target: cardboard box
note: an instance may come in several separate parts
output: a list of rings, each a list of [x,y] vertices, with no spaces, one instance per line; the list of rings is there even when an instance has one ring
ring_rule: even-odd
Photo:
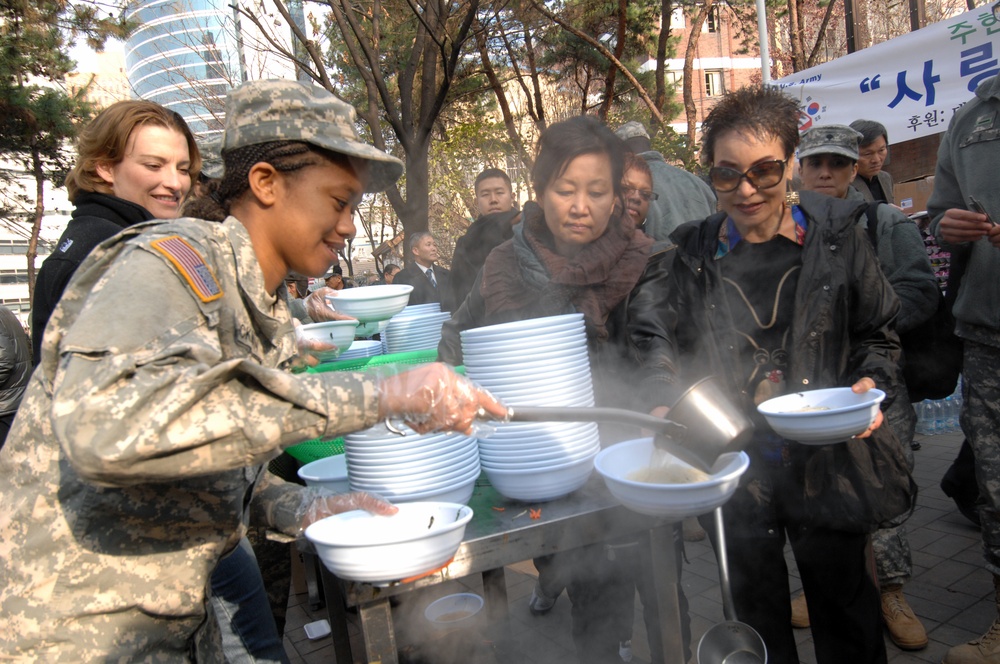
[[[934,179],[933,175],[929,175],[894,184],[893,192],[895,204],[901,208],[903,212],[909,215],[919,212],[926,211],[928,201],[932,192]]]

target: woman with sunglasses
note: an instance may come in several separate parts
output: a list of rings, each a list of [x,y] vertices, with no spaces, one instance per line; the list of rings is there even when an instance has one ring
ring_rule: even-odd
[[[728,386],[735,403],[741,403],[757,427],[747,451],[752,463],[724,510],[728,553],[736,614],[763,635],[771,662],[799,662],[790,621],[790,587],[783,549],[790,542],[808,599],[818,663],[823,664],[868,664],[886,661],[877,589],[866,572],[865,554],[870,526],[851,512],[839,523],[816,516],[823,513],[807,487],[807,472],[816,472],[817,450],[835,446],[807,446],[778,437],[757,412],[756,406],[767,399],[795,391],[848,386],[861,393],[877,386],[893,397],[900,345],[891,325],[900,306],[856,223],[866,205],[803,191],[799,202],[785,194],[798,137],[798,103],[771,87],[742,88],[721,98],[703,123],[703,154],[722,211],[703,221],[684,224],[671,236],[678,246],[665,306],[677,314],[676,350],[684,384],[712,374]],[[879,414],[872,426],[856,437],[873,437],[874,444],[899,444]],[[837,485],[835,471],[824,472],[823,479]]]

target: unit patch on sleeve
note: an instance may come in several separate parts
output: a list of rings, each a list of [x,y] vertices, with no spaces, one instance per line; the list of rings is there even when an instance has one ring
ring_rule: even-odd
[[[165,256],[181,274],[203,302],[210,302],[222,297],[223,291],[200,253],[183,238],[175,235],[162,238],[150,242],[151,246]]]

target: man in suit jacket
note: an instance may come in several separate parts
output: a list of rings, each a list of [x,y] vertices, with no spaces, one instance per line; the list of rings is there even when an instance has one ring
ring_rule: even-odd
[[[893,184],[891,175],[881,168],[888,163],[887,130],[880,122],[866,120],[857,120],[851,123],[850,127],[861,133],[857,176],[852,184],[864,197],[868,202],[883,201],[894,204]]]
[[[414,287],[407,304],[413,305],[434,302],[440,302],[443,311],[451,311],[451,291],[450,274],[448,270],[435,264],[439,256],[434,238],[429,232],[417,232],[408,239],[407,245],[411,253],[412,262],[395,275],[393,284],[408,284]]]

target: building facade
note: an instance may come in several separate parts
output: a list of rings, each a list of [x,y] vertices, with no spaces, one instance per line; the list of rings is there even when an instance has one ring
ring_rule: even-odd
[[[223,128],[225,95],[229,88],[239,84],[243,77],[235,18],[230,5],[222,0],[136,0],[127,8],[127,18],[137,26],[126,41],[126,73],[134,95],[139,98],[158,103],[180,114],[196,134],[204,136],[219,132]]]

